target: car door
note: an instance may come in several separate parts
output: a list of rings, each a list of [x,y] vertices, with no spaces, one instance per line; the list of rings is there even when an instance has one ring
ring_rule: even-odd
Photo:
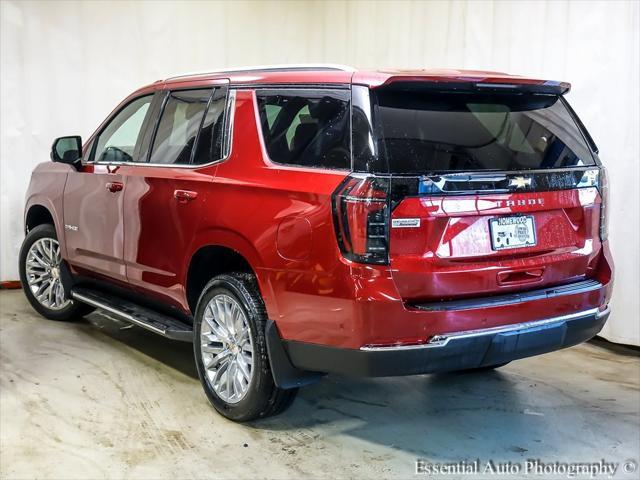
[[[216,162],[222,158],[222,142],[227,94],[227,82],[218,81],[213,85],[167,90],[160,116],[151,140],[146,163],[128,164],[124,170],[126,187],[124,198],[125,220],[124,256],[128,281],[142,293],[187,311],[184,290],[184,277],[193,243],[204,213],[210,207],[207,194],[215,174]]]
[[[70,173],[65,184],[63,206],[65,240],[67,248],[67,260],[74,269],[85,275],[102,277],[126,283],[126,270],[123,259],[124,219],[124,192],[125,182],[121,171],[122,166],[137,159],[142,145],[143,133],[152,115],[154,96],[152,92],[135,98],[128,102],[108,119],[97,135],[91,141],[85,152],[86,160],[77,171]]]

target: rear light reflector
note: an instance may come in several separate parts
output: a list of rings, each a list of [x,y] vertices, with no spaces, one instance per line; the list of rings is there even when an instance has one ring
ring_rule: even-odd
[[[389,178],[354,175],[349,175],[338,187],[333,195],[333,206],[334,222],[338,243],[345,258],[359,263],[380,264],[388,264],[389,220],[390,205],[389,200]]]

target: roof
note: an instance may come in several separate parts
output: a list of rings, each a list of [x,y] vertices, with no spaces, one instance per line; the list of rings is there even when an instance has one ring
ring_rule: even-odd
[[[515,88],[525,88],[540,91],[550,91],[554,93],[566,93],[570,88],[570,83],[531,78],[490,71],[446,69],[384,70],[360,70],[347,66],[331,64],[299,64],[295,65],[280,65],[232,68],[207,72],[198,72],[169,77],[155,83],[174,84],[227,80],[232,84],[241,85],[324,84],[354,84],[363,85],[373,88],[379,88],[398,82],[424,83],[432,86],[471,85],[477,88],[487,87],[492,89]]]

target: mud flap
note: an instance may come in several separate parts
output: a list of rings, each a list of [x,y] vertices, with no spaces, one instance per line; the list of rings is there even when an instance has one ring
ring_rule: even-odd
[[[76,283],[68,265],[66,261],[62,260],[60,264],[60,280],[63,286],[65,300],[70,300],[71,298],[70,293],[73,287]]]
[[[285,389],[291,389],[313,384],[320,380],[326,374],[319,372],[313,372],[301,370],[293,366],[285,349],[274,321],[267,320],[265,331],[266,342],[270,365],[275,384],[280,388]]]

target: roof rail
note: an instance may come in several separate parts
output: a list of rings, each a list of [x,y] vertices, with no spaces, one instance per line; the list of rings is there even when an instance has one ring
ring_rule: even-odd
[[[203,76],[220,74],[243,73],[285,72],[298,71],[341,71],[352,72],[356,69],[349,66],[337,64],[286,64],[282,65],[273,65],[257,66],[237,67],[208,71],[192,72],[169,77],[164,80],[166,81],[195,76]]]

